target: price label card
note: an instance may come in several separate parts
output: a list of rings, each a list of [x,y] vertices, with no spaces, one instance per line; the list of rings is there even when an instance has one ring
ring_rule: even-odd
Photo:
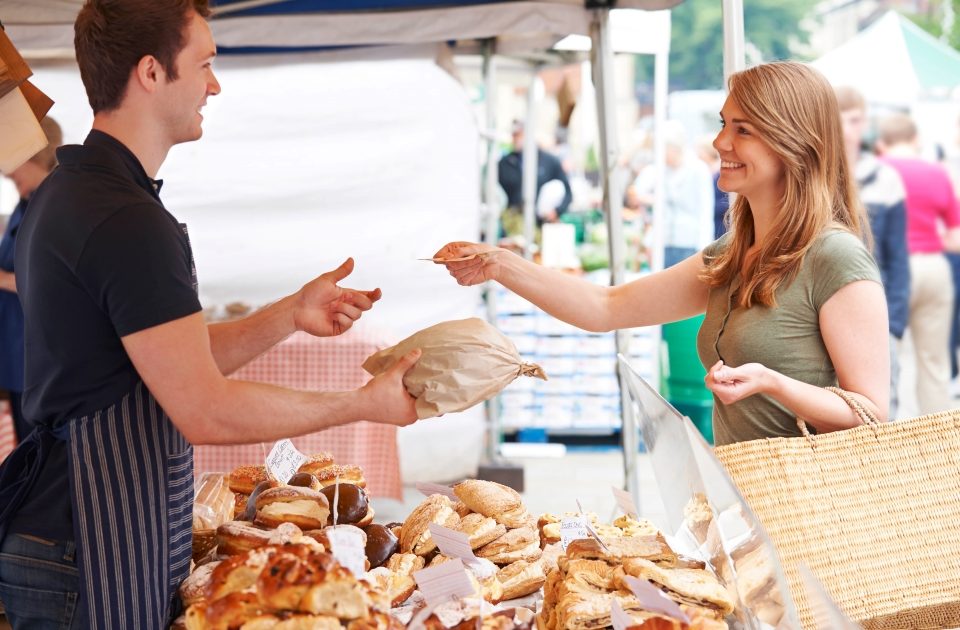
[[[626,576],[625,581],[632,592],[638,600],[643,608],[652,612],[662,614],[688,625],[691,621],[675,602],[667,597],[661,590],[652,585],[649,581],[631,576]]]
[[[430,496],[435,494],[439,494],[447,497],[454,501],[458,501],[459,500],[451,487],[441,484],[419,482],[415,484],[416,489],[426,496]]]
[[[611,609],[611,624],[614,630],[625,630],[634,624],[633,620],[623,609],[618,599],[614,597]]]
[[[431,533],[433,539],[442,554],[451,558],[459,558],[466,564],[473,564],[478,562],[469,543],[469,537],[465,534],[442,526],[432,522],[428,527]]]
[[[588,531],[586,519],[577,515],[576,517],[565,517],[561,519],[560,536],[560,543],[563,550],[566,551],[567,547],[573,540],[584,539],[591,537]]]
[[[467,597],[475,595],[474,588],[467,575],[465,567],[458,557],[437,566],[424,569],[414,572],[413,576],[416,581],[421,592],[429,605],[434,606],[451,599]]]
[[[276,442],[267,457],[265,463],[266,467],[272,476],[279,481],[286,484],[299,468],[307,459],[293,444],[289,439],[284,439]]]
[[[330,552],[338,562],[357,577],[365,575],[365,548],[363,532],[356,527],[328,527],[324,531],[331,546]]]
[[[612,491],[618,506],[623,513],[633,518],[637,518],[639,514],[632,497],[630,493],[622,489],[616,487],[612,487]]]

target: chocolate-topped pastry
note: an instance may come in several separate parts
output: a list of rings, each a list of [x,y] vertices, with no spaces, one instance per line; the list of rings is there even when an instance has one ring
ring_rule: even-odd
[[[320,491],[327,499],[331,507],[331,513],[327,524],[333,524],[333,507],[335,494],[339,492],[336,507],[338,524],[356,524],[366,517],[368,510],[368,500],[365,490],[353,484],[344,483],[323,487]]]
[[[372,569],[381,566],[388,558],[399,550],[399,540],[390,529],[383,525],[377,524],[370,524],[363,528],[367,536],[367,542],[365,548],[365,553],[367,558]]]
[[[287,483],[287,485],[309,488],[313,490],[321,490],[321,485],[316,476],[310,473],[302,472],[298,472],[291,477]]]

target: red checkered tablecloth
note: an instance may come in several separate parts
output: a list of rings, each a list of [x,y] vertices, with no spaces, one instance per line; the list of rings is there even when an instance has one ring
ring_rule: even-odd
[[[295,334],[237,372],[231,377],[241,380],[263,382],[296,389],[323,391],[349,390],[362,386],[370,377],[360,366],[369,355],[396,342],[385,332],[359,323],[343,335],[327,338],[315,338],[303,333]],[[364,470],[368,492],[373,496],[403,499],[397,445],[396,426],[360,422],[323,431],[292,439],[295,446],[305,454],[326,451],[332,452],[337,462],[360,465]],[[260,445],[224,446],[195,446],[195,471],[197,475],[206,471],[227,472],[240,465],[262,463],[273,442]]]

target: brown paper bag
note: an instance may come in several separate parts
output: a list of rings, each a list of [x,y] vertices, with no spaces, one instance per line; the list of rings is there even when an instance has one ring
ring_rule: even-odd
[[[418,418],[423,419],[466,409],[495,395],[520,375],[537,377],[546,380],[546,375],[538,365],[523,362],[514,344],[493,326],[478,318],[443,322],[420,331],[389,348],[380,351],[367,358],[362,367],[374,376],[390,369],[398,359],[417,348],[422,349],[422,356],[414,367],[404,376],[404,386],[415,399]]]

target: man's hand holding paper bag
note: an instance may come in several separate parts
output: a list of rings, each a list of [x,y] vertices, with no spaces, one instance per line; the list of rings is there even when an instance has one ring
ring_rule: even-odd
[[[538,365],[523,362],[514,344],[494,327],[478,318],[443,322],[420,331],[397,344],[368,357],[362,367],[374,376],[391,369],[398,360],[417,347],[423,352],[419,360],[402,378],[406,389],[416,400],[415,404],[418,417],[424,419],[466,409],[493,396],[519,376],[532,376],[546,380],[546,375]]]

